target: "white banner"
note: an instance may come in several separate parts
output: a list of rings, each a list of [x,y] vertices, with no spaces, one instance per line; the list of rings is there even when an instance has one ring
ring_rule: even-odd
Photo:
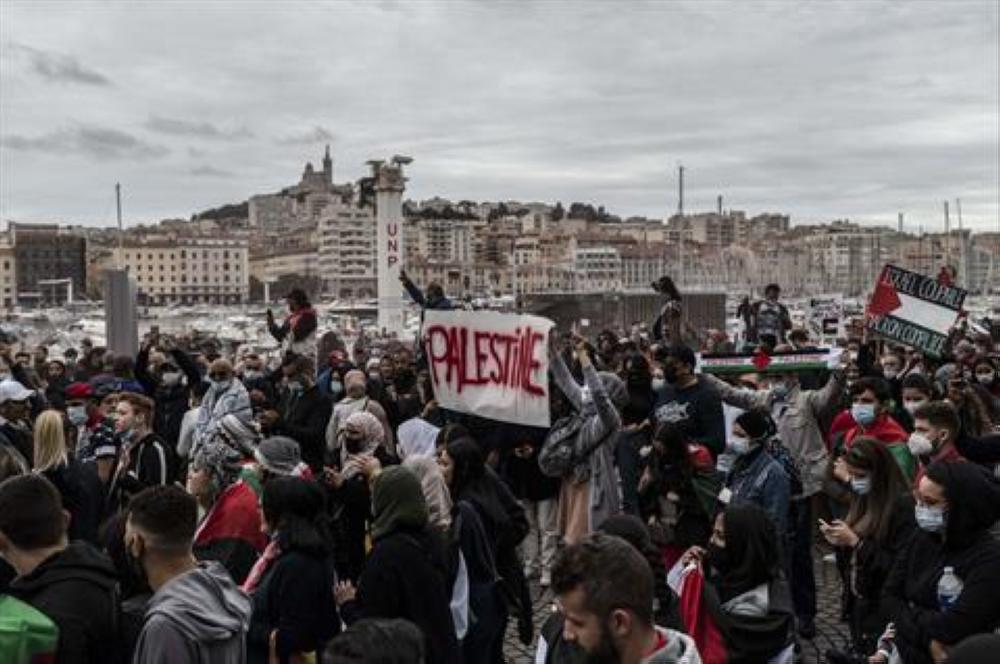
[[[550,426],[548,383],[548,335],[554,323],[539,316],[508,314],[485,311],[447,311],[425,310],[422,339],[436,399],[442,407],[499,421],[543,427]]]

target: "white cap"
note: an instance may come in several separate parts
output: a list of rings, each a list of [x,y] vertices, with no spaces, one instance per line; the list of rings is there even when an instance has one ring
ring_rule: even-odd
[[[18,381],[11,379],[0,380],[0,404],[10,401],[23,401],[33,396],[35,392],[26,388]]]

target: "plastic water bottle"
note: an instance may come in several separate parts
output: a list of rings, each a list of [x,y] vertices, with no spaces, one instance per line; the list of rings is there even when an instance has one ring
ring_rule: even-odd
[[[957,601],[963,589],[963,582],[955,575],[953,566],[946,566],[938,583],[937,590],[937,597],[940,611],[945,611],[951,608]]]

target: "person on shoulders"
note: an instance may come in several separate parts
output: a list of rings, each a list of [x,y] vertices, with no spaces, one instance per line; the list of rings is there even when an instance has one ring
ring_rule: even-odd
[[[304,290],[300,289],[293,289],[286,297],[289,313],[280,326],[276,324],[273,312],[268,308],[267,313],[267,321],[268,329],[273,338],[281,345],[283,352],[309,356],[316,362],[316,338],[318,326],[318,319],[316,311],[312,306]]]

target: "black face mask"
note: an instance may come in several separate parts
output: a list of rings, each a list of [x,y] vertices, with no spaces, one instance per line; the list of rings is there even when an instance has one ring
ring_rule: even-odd
[[[664,380],[669,384],[676,384],[679,378],[677,368],[669,365],[664,367],[663,372]]]
[[[712,568],[721,573],[725,573],[729,566],[729,561],[726,549],[710,542],[708,545],[705,556],[705,562]]]

